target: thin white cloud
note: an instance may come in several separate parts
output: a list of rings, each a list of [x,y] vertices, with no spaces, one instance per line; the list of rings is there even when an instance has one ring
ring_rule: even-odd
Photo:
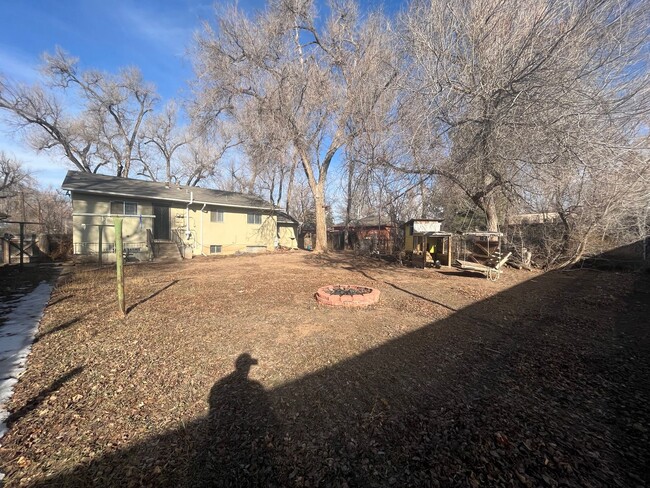
[[[0,46],[0,73],[11,78],[22,82],[31,83],[37,80],[39,76],[39,71],[40,59],[17,52],[5,46]]]
[[[135,6],[131,5],[121,7],[118,12],[120,16],[134,32],[137,35],[160,49],[171,52],[176,56],[184,56],[189,42],[192,37],[194,27],[179,22],[182,16],[172,18],[150,10],[145,10]]]

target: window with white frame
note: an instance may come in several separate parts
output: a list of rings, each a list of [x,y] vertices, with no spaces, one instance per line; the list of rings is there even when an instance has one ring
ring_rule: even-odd
[[[210,221],[213,222],[224,222],[224,212],[222,211],[210,211]]]
[[[217,254],[222,252],[222,245],[210,245],[210,254]]]
[[[114,215],[137,215],[138,213],[137,203],[133,202],[117,201],[110,201],[110,213]]]
[[[248,214],[247,215],[247,223],[249,224],[253,224],[260,225],[262,222],[262,215],[257,213],[250,213]]]

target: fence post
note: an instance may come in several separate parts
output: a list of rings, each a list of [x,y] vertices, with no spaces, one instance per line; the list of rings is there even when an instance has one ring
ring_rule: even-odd
[[[19,262],[19,266],[21,270],[23,268],[24,258],[23,254],[24,250],[24,229],[25,225],[23,221],[19,223],[20,235],[20,247]],[[24,193],[23,195],[23,203],[24,201]]]
[[[7,264],[11,264],[11,246],[10,241],[8,238],[4,238],[3,240],[2,238],[3,258],[3,263]]]
[[[115,246],[116,260],[116,267],[117,291],[118,305],[120,310],[125,317],[126,313],[124,287],[123,251],[122,228],[123,219],[116,217],[114,220]]]
[[[103,226],[99,224],[98,229],[99,232],[98,237],[98,266],[101,268],[103,264]]]

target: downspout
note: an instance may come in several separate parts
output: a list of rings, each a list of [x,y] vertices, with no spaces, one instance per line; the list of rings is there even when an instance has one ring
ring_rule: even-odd
[[[200,239],[201,249],[201,253],[202,257],[207,255],[204,253],[203,232],[203,213],[205,208],[207,204],[204,204],[200,212],[200,231],[201,235]]]
[[[191,235],[189,223],[189,208],[190,206],[193,202],[193,193],[194,192],[190,191],[190,200],[186,208],[186,220],[185,218],[186,224],[186,229],[185,236],[186,234],[186,239],[189,240],[190,235]]]

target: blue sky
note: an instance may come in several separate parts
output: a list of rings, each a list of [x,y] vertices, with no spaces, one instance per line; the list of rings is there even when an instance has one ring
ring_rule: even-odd
[[[217,2],[182,0],[153,1],[93,0],[0,0],[3,22],[0,31],[0,73],[10,78],[29,83],[37,80],[41,54],[47,51],[52,52],[57,45],[79,59],[82,68],[91,68],[114,72],[121,67],[132,65],[140,68],[146,80],[155,84],[163,101],[169,98],[182,96],[187,89],[187,82],[193,75],[187,52],[194,32],[201,27],[203,21],[211,19]],[[0,148],[25,162],[42,186],[59,186],[67,169],[62,162],[47,154],[37,154],[28,148],[8,126],[0,123]],[[238,5],[246,11],[264,8],[264,0],[239,0]],[[398,10],[402,4],[398,1],[381,2],[390,11]],[[376,2],[366,2],[365,7],[373,6]]]

